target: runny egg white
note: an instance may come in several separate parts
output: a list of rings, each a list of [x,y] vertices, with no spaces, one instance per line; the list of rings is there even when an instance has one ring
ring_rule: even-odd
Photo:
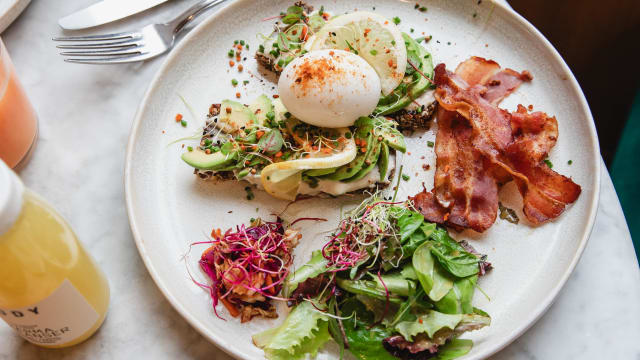
[[[352,126],[358,117],[371,115],[379,100],[381,92],[381,83],[379,77],[373,68],[361,57],[352,53],[341,50],[318,50],[306,54],[294,60],[283,70],[278,83],[278,89],[279,95],[286,109],[295,117],[302,121],[315,126],[334,128]]]

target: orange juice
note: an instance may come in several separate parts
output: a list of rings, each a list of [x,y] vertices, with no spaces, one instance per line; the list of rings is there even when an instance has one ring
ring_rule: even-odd
[[[100,327],[105,318],[109,303],[109,287],[106,277],[78,240],[70,227],[50,205],[31,191],[24,188],[16,175],[0,160],[0,317],[12,327],[20,336],[37,345],[52,348],[71,346],[87,339]]]
[[[23,164],[26,160],[32,149],[36,138],[37,128],[37,119],[36,114],[16,76],[15,70],[4,45],[0,38],[0,157],[9,167],[16,168]]]

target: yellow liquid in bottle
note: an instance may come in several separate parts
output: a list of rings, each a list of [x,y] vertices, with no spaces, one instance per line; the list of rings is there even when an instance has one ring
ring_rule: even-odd
[[[38,304],[58,290],[65,281],[70,282],[80,295],[86,302],[98,315],[90,328],[82,333],[74,334],[74,338],[64,343],[46,344],[38,343],[37,345],[50,348],[60,348],[74,345],[87,339],[99,328],[105,319],[109,302],[109,286],[105,276],[79,242],[72,230],[60,215],[38,196],[25,188],[22,211],[18,219],[11,229],[0,236],[0,309],[19,309]]]

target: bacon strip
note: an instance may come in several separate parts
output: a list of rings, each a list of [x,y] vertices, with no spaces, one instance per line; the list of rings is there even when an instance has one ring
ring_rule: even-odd
[[[439,103],[438,118],[439,129],[436,139],[436,173],[432,192],[423,191],[412,198],[416,207],[429,221],[443,223],[459,229],[468,227],[482,233],[495,222],[498,205],[498,185],[511,180],[515,181],[523,197],[525,216],[535,225],[559,216],[567,205],[575,201],[580,193],[580,187],[568,178],[554,172],[542,162],[557,140],[558,132],[556,119],[541,112],[530,113],[521,105],[514,114],[497,107],[499,102],[518,88],[521,83],[533,79],[527,71],[520,73],[510,69],[501,70],[496,62],[478,57],[473,57],[457,66],[456,73],[448,72],[443,64],[436,66],[434,80],[438,86],[435,96]]]

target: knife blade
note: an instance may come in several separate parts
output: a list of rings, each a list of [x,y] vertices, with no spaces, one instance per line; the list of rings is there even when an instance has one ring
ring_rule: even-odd
[[[121,19],[148,9],[158,5],[169,0],[103,0],[86,8],[59,19],[58,22],[63,29],[70,30],[77,30],[97,26]]]

